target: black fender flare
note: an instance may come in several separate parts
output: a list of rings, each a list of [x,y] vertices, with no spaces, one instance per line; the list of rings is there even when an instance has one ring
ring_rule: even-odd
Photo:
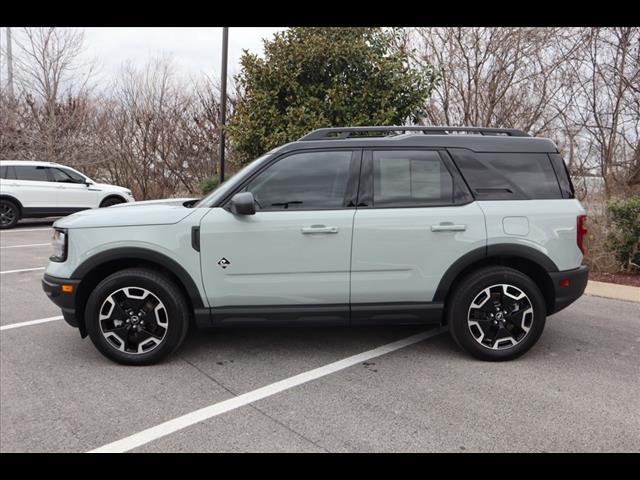
[[[433,302],[444,302],[451,286],[461,273],[470,266],[480,261],[493,258],[508,257],[525,259],[536,264],[545,271],[550,273],[559,271],[557,265],[546,255],[537,249],[520,244],[500,243],[477,248],[467,253],[454,262],[445,272],[440,281],[434,295]]]
[[[161,253],[148,249],[140,247],[120,247],[101,252],[87,259],[75,269],[70,278],[81,280],[88,274],[95,269],[109,262],[116,260],[145,260],[160,265],[168,270],[177,277],[184,287],[188,295],[195,310],[205,309],[203,301],[197,286],[194,280],[182,266],[174,260]]]

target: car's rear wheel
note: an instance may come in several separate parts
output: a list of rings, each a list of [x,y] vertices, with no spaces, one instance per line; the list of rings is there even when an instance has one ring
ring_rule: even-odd
[[[17,205],[13,202],[9,200],[2,199],[0,202],[0,229],[7,229],[15,227],[18,222],[20,218],[20,211]]]
[[[117,197],[109,197],[102,201],[100,205],[100,208],[108,207],[119,204],[126,202],[121,198]]]
[[[131,365],[143,365],[156,363],[177,349],[186,335],[189,323],[189,313],[188,306],[181,291],[170,279],[158,272],[148,269],[126,269],[110,275],[97,285],[89,297],[85,312],[85,324],[90,338],[99,351],[107,357],[119,363]]]
[[[546,308],[543,296],[533,280],[521,272],[512,268],[496,266],[480,269],[465,277],[457,286],[448,304],[447,319],[452,336],[458,345],[476,358],[492,361],[508,360],[516,358],[528,351],[538,340],[544,328],[546,316]]]

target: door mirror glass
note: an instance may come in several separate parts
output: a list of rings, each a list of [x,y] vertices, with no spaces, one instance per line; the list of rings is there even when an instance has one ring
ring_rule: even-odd
[[[256,213],[255,207],[255,203],[254,198],[251,192],[242,192],[233,196],[230,203],[230,208],[232,213],[236,215],[252,215]]]

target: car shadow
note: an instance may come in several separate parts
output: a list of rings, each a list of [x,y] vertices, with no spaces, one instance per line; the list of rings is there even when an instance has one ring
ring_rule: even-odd
[[[180,355],[191,358],[201,358],[211,355],[247,352],[263,357],[282,356],[291,359],[298,357],[302,360],[309,354],[328,354],[353,355],[423,332],[438,328],[434,325],[414,325],[410,326],[260,326],[224,327],[201,329],[192,328],[180,349]]]

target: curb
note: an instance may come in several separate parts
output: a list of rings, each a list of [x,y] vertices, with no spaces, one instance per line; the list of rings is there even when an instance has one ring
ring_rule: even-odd
[[[603,282],[589,280],[584,293],[588,295],[596,296],[619,300],[622,300],[640,303],[640,287],[636,287],[632,286]]]

